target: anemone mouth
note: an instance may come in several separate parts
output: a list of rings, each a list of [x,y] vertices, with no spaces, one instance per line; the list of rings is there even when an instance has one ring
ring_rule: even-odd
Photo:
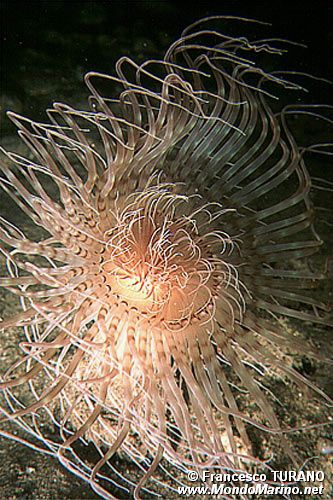
[[[192,200],[175,192],[175,186],[159,184],[155,186],[150,186],[142,192],[131,196],[124,201],[125,209],[117,215],[117,221],[108,235],[106,259],[101,265],[107,282],[120,301],[125,301],[128,307],[137,310],[152,324],[174,330],[184,329],[193,322],[207,323],[212,319],[220,291],[226,295],[231,284],[241,298],[236,270],[223,261],[223,254],[232,251],[234,244],[228,235],[219,230],[214,230],[212,220],[218,218],[224,211],[215,207],[215,214],[209,213],[209,206],[200,206],[191,213]]]

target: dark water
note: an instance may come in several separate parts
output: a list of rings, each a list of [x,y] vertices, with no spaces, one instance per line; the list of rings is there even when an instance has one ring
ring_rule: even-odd
[[[18,2],[5,0],[1,2],[1,116],[2,134],[9,131],[9,122],[4,119],[3,112],[10,109],[26,114],[37,119],[43,117],[43,110],[55,100],[78,101],[84,96],[83,75],[90,70],[111,73],[115,62],[122,55],[130,56],[137,61],[161,57],[166,47],[179,36],[183,28],[202,17],[218,14],[228,14],[258,19],[272,23],[271,35],[307,44],[308,50],[298,49],[296,58],[293,54],[283,60],[284,69],[292,68],[333,79],[332,49],[333,45],[333,3],[328,0],[289,2],[287,7],[279,2],[229,0],[221,2],[197,2],[189,8],[185,2],[153,1],[69,1],[63,0]],[[329,90],[325,89],[322,100],[328,99]]]

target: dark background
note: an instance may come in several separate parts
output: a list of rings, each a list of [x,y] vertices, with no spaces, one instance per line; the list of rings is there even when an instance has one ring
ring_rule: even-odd
[[[229,14],[254,18],[272,23],[272,35],[307,44],[309,49],[297,49],[292,68],[333,79],[333,2],[329,0],[305,1],[294,0],[285,4],[278,1],[254,1],[228,0],[216,2],[197,2],[190,6],[187,2],[159,1],[121,1],[113,0],[75,1],[63,0],[15,1],[1,0],[1,120],[4,133],[12,130],[4,116],[5,110],[12,109],[36,119],[41,118],[44,109],[57,99],[73,103],[82,100],[85,91],[82,79],[85,72],[92,70],[112,73],[115,61],[122,55],[128,55],[138,61],[151,57],[155,58],[162,57],[163,52],[170,43],[177,38],[185,27],[199,18],[216,14]]]

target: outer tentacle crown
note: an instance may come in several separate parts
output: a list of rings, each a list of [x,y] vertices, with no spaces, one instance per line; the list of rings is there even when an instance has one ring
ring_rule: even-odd
[[[326,304],[315,297],[312,287],[324,278],[323,273],[305,270],[304,261],[318,251],[321,241],[314,228],[310,178],[304,164],[304,151],[297,147],[287,123],[287,111],[271,112],[267,83],[298,89],[297,85],[259,69],[248,57],[254,52],[279,52],[266,42],[225,36],[216,31],[202,30],[196,33],[189,31],[169,48],[164,60],[137,65],[124,57],[117,64],[117,77],[91,73],[85,78],[91,93],[92,111],[79,111],[57,102],[49,113],[51,124],[36,123],[12,113],[11,117],[32,154],[29,159],[3,150],[1,185],[22,211],[49,235],[33,242],[17,226],[1,218],[1,250],[9,275],[1,278],[0,284],[21,298],[22,311],[2,321],[1,328],[24,327],[27,341],[20,344],[25,356],[6,373],[3,382],[2,422],[12,420],[71,470],[87,480],[102,497],[113,498],[101,468],[108,462],[113,482],[123,488],[132,485],[130,478],[113,467],[111,457],[121,449],[143,472],[134,492],[137,497],[164,457],[179,467],[203,467],[238,468],[251,458],[247,424],[279,434],[289,455],[293,456],[268,397],[253,375],[253,365],[274,370],[325,395],[279,359],[280,347],[287,345],[301,353],[321,357],[311,346],[306,347],[261,315],[260,311],[331,325]],[[101,457],[94,465],[84,464],[73,443],[81,438],[93,441]],[[245,388],[257,404],[257,418],[239,411],[234,384]],[[40,430],[43,419],[49,417],[58,424],[61,440],[53,442]],[[96,87],[99,80],[123,87],[118,99],[105,98]],[[23,405],[29,387],[33,401]]]

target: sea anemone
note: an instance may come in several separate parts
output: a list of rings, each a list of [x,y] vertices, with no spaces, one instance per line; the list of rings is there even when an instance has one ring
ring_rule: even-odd
[[[280,441],[289,457],[297,463],[284,428],[275,413],[273,397],[262,381],[272,372],[330,401],[326,395],[288,362],[286,353],[293,352],[326,361],[325,355],[313,344],[288,331],[281,318],[286,316],[323,325],[332,325],[327,304],[315,294],[326,273],[308,262],[323,244],[314,226],[316,213],[311,196],[312,182],[303,159],[309,151],[330,155],[331,142],[308,146],[297,145],[289,124],[293,115],[312,116],[330,126],[329,106],[281,106],[271,103],[279,89],[302,90],[300,85],[278,72],[266,72],[255,64],[255,53],[281,54],[283,40],[253,40],[225,35],[210,27],[217,19],[210,18],[193,25],[167,50],[164,60],[137,64],[123,56],[116,65],[116,77],[92,72],[84,78],[91,94],[90,110],[84,111],[57,102],[48,112],[49,124],[38,123],[13,113],[8,113],[30,151],[27,157],[2,150],[1,187],[36,226],[36,241],[3,217],[0,226],[1,253],[9,275],[1,277],[0,285],[17,296],[23,310],[1,321],[0,328],[12,336],[14,327],[24,331],[26,340],[18,343],[23,354],[2,378],[1,434],[29,443],[4,428],[9,423],[18,425],[29,437],[30,446],[56,456],[65,467],[89,482],[95,491],[105,498],[113,498],[115,488],[133,490],[135,498],[152,488],[173,487],[163,476],[178,468],[178,483],[186,470],[198,470],[199,477],[204,469],[239,470],[262,462],[254,457],[249,436],[252,426]],[[114,459],[116,454],[133,462],[142,475],[136,482]],[[94,443],[98,455],[88,459],[81,443]],[[249,410],[239,396],[246,392]],[[58,432],[46,432],[53,421]]]

